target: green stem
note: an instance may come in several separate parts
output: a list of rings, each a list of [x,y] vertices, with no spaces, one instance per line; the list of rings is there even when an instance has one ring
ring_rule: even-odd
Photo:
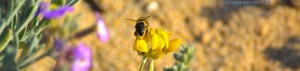
[[[19,48],[19,38],[15,32],[13,32],[14,42],[16,47]]]
[[[151,63],[149,65],[149,70],[147,71],[154,71],[154,67],[155,63],[154,65],[155,61],[153,60],[151,60]]]
[[[23,22],[22,21],[23,25],[22,23],[20,27],[19,26],[16,32],[18,34],[24,29],[35,16],[35,14],[37,10],[39,5],[37,4],[39,4],[41,0],[38,0],[35,4],[35,6],[34,6],[26,20]]]
[[[21,0],[17,3],[19,4],[14,4],[17,5],[14,10],[10,13],[9,14],[7,18],[6,16],[6,18],[3,22],[3,24],[0,24],[1,25],[0,28],[0,34],[2,34],[2,32],[6,26],[10,23],[12,19],[17,13],[25,2],[27,0]]]
[[[34,59],[31,58],[33,57],[30,57],[25,60],[23,61],[25,62],[21,62],[19,68],[22,69],[35,62],[36,62],[41,59],[45,57],[50,55],[53,50],[53,48],[50,49],[46,52],[38,57],[37,57]]]
[[[147,62],[147,57],[145,57],[144,56],[143,61],[139,69],[139,71],[143,71],[145,63]]]

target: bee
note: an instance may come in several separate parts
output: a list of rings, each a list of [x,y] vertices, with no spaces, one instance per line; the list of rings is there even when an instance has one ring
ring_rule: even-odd
[[[145,31],[146,33],[148,28],[149,28],[149,24],[147,20],[150,16],[146,16],[148,17],[142,17],[136,20],[132,19],[126,19],[128,20],[135,21],[136,22],[134,36],[144,36],[145,35]]]

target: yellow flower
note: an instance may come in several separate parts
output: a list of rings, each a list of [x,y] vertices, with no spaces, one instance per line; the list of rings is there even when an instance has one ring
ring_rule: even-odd
[[[174,39],[168,42],[170,42],[170,46],[169,44],[170,47],[162,50],[167,53],[175,51],[180,45],[181,41],[181,39]]]
[[[168,48],[169,47],[169,43],[168,40],[170,35],[171,34],[159,28],[154,31],[161,37],[161,38],[165,45],[166,46],[163,48]]]
[[[140,54],[144,56],[149,57],[153,59],[163,58],[161,57],[166,54],[175,51],[180,45],[181,44],[181,40],[179,39],[174,39],[169,41],[169,39],[170,33],[160,28],[155,29],[151,28],[148,28],[145,35],[141,36],[137,36],[137,39],[135,41],[133,50],[138,52]],[[149,49],[148,48],[148,43],[150,44]]]

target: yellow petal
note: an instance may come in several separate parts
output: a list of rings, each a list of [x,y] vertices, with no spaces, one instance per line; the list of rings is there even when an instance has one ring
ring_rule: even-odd
[[[170,40],[169,47],[169,48],[164,49],[164,52],[167,53],[175,51],[180,45],[181,43],[181,39],[172,39],[174,40]]]
[[[151,41],[150,45],[151,43],[151,48],[152,50],[156,50],[158,46],[158,36],[159,35],[155,34],[151,37]]]
[[[161,34],[161,31],[164,31],[160,28],[156,28],[158,29],[155,29],[155,33],[160,34]]]
[[[159,34],[160,37],[162,37],[162,41],[163,41],[165,45],[166,43],[166,48],[168,48],[169,42],[168,43],[169,35],[167,32],[160,28],[158,28],[154,31],[158,34]]]
[[[161,36],[164,42],[166,47],[164,48],[168,48],[169,46],[169,40],[168,42],[169,38],[169,33],[168,35],[166,31],[161,31]]]
[[[154,35],[155,34],[155,30],[153,28],[149,28],[149,31],[150,35]]]
[[[137,40],[137,48],[136,48],[139,53],[142,52],[148,52],[148,49],[147,44],[145,40]]]
[[[163,37],[158,36],[158,40],[157,44],[158,42],[157,49],[159,49],[159,51],[163,51],[161,50],[165,47],[165,43],[162,38]]]
[[[152,50],[156,50],[154,51],[159,50],[161,51],[163,48],[164,46],[165,48],[165,45],[163,41],[162,37],[158,36],[160,35],[154,34],[151,38],[151,46]]]

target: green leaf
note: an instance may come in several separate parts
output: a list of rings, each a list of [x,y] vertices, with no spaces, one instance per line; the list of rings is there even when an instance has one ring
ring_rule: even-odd
[[[26,31],[27,33],[27,27],[25,27],[25,29],[20,32],[18,36],[20,40],[21,41],[25,41]]]
[[[26,31],[26,33],[20,40],[20,42],[26,42],[26,40],[31,36],[35,34],[33,34],[28,31]]]
[[[180,65],[179,71],[187,71],[188,70],[186,65],[184,64],[180,64],[179,67]]]
[[[187,48],[186,48],[182,46],[180,46],[180,51],[182,54],[187,53]]]
[[[28,49],[28,53],[27,51],[26,56],[29,56],[30,52],[31,54],[32,52],[38,44],[39,42],[39,38],[37,36],[33,36],[29,39],[31,40],[28,40],[26,44],[26,48],[24,49]]]
[[[65,0],[52,0],[51,4],[52,3],[60,6],[63,6],[65,4]]]
[[[173,71],[178,71],[178,69],[179,69],[177,65],[174,65],[172,68]]]
[[[39,41],[39,38],[37,36],[33,35],[32,35],[26,40],[25,44],[25,48],[24,46],[19,60],[19,61],[23,61],[29,57],[34,55],[31,55],[36,48],[34,48],[38,45]],[[32,32],[29,33],[34,34],[33,30]],[[22,48],[22,45],[21,46]]]
[[[176,61],[183,62],[183,55],[181,54],[175,54],[173,55]]]
[[[190,46],[186,48],[188,48],[187,54],[186,55],[188,56],[188,60],[187,63],[189,63],[192,59],[194,57],[195,47],[194,46]]]
[[[20,42],[19,38],[15,32],[13,32],[14,39],[13,43],[15,43],[13,45],[18,48],[19,48],[19,42]]]
[[[6,48],[4,53],[2,54],[4,54],[3,63],[1,63],[6,65],[3,65],[1,68],[0,66],[0,71],[18,71],[19,70],[16,63],[15,59],[18,51],[17,47],[14,45],[9,44]]]
[[[6,19],[1,22],[4,22],[0,24],[0,35],[1,35],[6,26],[9,25],[13,18],[18,12],[21,8],[25,2],[27,0],[20,0],[16,5],[15,3],[16,6],[12,12],[8,12],[10,13],[4,18]]]
[[[72,6],[78,2],[80,1],[78,0],[67,0],[67,1],[66,5],[71,6]]]
[[[31,0],[26,0],[26,2],[22,11],[20,12],[22,12],[21,15],[21,19],[19,20],[24,20],[29,16],[30,12],[32,9],[34,5],[34,2]]]
[[[19,68],[22,69],[37,61],[38,61],[43,58],[50,55],[53,51],[53,48],[52,48],[50,49],[49,49],[44,53],[39,56],[35,57],[31,57],[27,58],[22,62],[19,63]]]
[[[188,58],[188,57],[185,53],[182,58],[183,58],[183,62],[184,64],[188,64],[189,59]]]
[[[195,52],[195,48],[192,46],[188,46],[187,49],[187,54],[193,54]]]
[[[41,30],[42,31],[49,26],[50,22],[51,21],[43,20],[42,20],[40,25],[39,25],[34,29],[36,33],[36,34],[40,34]]]
[[[2,40],[0,42],[0,52],[2,52],[8,44],[10,41],[10,39],[11,41],[13,37],[12,36],[12,32],[13,31],[9,30],[5,32],[0,36],[0,37]]]
[[[0,54],[0,60],[1,62],[4,58],[4,55],[2,54]]]
[[[17,26],[19,27],[15,29],[17,30],[16,33],[18,34],[27,26],[29,26],[27,25],[31,22],[29,21],[33,21],[32,20],[35,16],[35,14],[39,6],[39,4],[41,0],[38,0],[35,4],[35,5],[32,9],[29,15],[26,19],[21,21],[22,24],[19,26]]]

